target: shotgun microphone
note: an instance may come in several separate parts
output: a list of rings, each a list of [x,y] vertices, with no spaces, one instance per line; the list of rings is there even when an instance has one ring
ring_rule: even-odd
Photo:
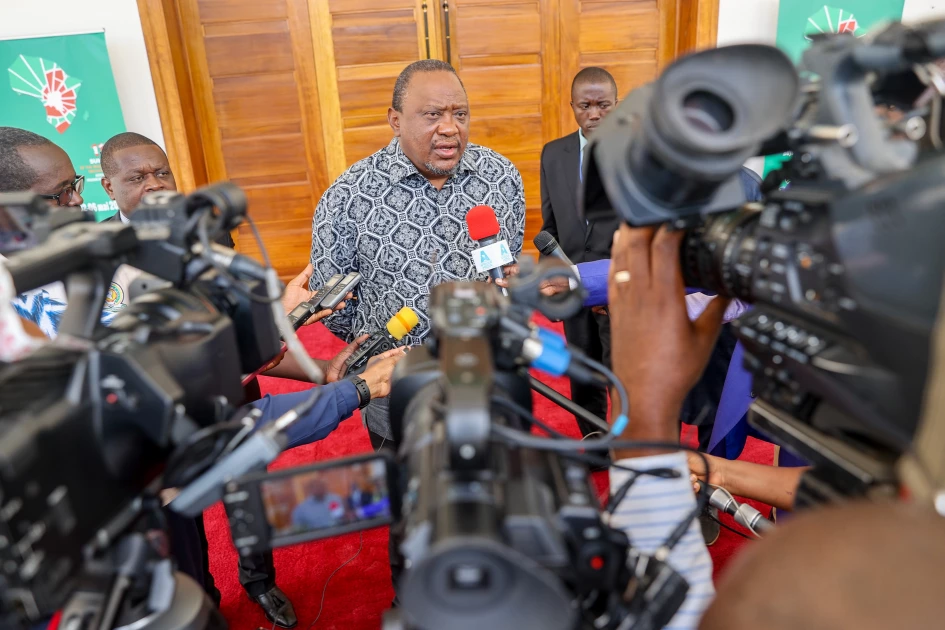
[[[555,238],[548,231],[541,231],[533,238],[533,243],[538,251],[543,255],[556,257],[571,267],[575,266],[563,251]]]

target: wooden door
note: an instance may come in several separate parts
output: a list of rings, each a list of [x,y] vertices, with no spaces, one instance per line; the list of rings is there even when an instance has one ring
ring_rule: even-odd
[[[330,181],[325,156],[315,70],[313,44],[307,0],[164,0],[160,3],[170,31],[178,30],[184,49],[186,76],[177,75],[177,80],[192,91],[194,111],[183,111],[184,117],[196,124],[208,182],[231,180],[246,191],[251,215],[258,226],[273,263],[283,278],[294,277],[305,265],[310,251],[312,210]],[[259,250],[247,225],[242,225],[237,236],[238,250],[258,258]],[[179,129],[165,125],[165,134],[181,135]]]
[[[439,43],[429,5],[437,0],[310,0],[309,7],[315,44],[314,63],[320,85],[325,87],[318,94],[323,122],[324,145],[332,148],[327,155],[329,180],[333,180],[354,162],[373,153],[390,142],[393,134],[386,120],[395,81],[404,67],[415,61],[437,55]]]
[[[440,3],[439,32],[444,43],[442,57],[456,68],[466,88],[470,105],[470,141],[491,148],[511,160],[522,174],[527,207],[525,249],[534,251],[531,240],[541,227],[539,175],[541,146],[559,136],[558,116],[560,110],[557,37],[559,13],[557,0],[450,0]]]

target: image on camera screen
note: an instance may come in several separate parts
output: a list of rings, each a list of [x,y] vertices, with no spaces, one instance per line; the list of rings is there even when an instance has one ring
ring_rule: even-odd
[[[341,468],[332,468],[313,471],[281,479],[262,482],[261,487],[266,516],[274,538],[293,536],[310,532],[381,519],[391,519],[391,509],[385,462],[380,460],[352,464]]]

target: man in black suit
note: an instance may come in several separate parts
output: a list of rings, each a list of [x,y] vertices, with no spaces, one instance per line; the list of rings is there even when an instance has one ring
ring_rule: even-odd
[[[619,225],[619,221],[588,222],[578,214],[577,197],[580,184],[584,149],[590,136],[605,116],[614,109],[618,101],[616,83],[611,74],[602,68],[590,67],[582,70],[573,78],[570,104],[580,130],[544,145],[541,157],[541,190],[543,229],[555,237],[564,252],[574,264],[609,258],[613,235]],[[582,349],[590,358],[610,364],[610,324],[608,315],[585,309],[576,316],[564,322],[565,334],[569,344]],[[571,380],[572,401],[603,419],[607,413],[607,393],[602,389],[583,385]],[[578,425],[584,437],[599,430],[578,417]]]
[[[101,153],[102,185],[110,198],[116,201],[120,211],[107,220],[127,223],[145,194],[164,190],[177,191],[176,181],[165,153],[157,143],[137,133],[127,132],[116,135],[104,144]],[[275,583],[275,571],[272,552],[241,557],[239,561],[239,579],[250,598],[262,608],[268,619],[280,627],[291,628],[298,624],[292,603]],[[172,545],[176,539],[182,546],[192,538],[191,530],[195,524],[199,535],[204,587],[218,604],[220,596],[209,570],[208,546],[201,516],[194,522],[169,512]],[[254,380],[245,387],[246,402],[259,399],[261,395],[258,383]],[[124,299],[128,292],[114,282],[108,298]],[[215,239],[218,244],[233,248],[234,242],[228,232]],[[197,562],[192,550],[182,549],[174,556],[186,560]],[[120,269],[115,279],[119,280],[121,273]]]

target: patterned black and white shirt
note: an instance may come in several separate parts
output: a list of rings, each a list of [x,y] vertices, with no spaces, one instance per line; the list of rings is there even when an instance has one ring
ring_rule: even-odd
[[[479,245],[470,239],[465,223],[466,212],[478,204],[494,208],[501,229],[499,237],[507,240],[514,257],[521,253],[524,235],[525,211],[524,188],[519,172],[509,160],[488,148],[468,143],[457,172],[438,190],[420,173],[402,151],[397,137],[386,147],[354,164],[327,189],[317,206],[313,223],[311,259],[314,270],[310,285],[314,291],[334,274],[358,271],[363,276],[354,300],[342,311],[325,320],[328,329],[349,342],[358,335],[383,330],[388,319],[404,306],[409,306],[419,315],[420,323],[404,341],[416,345],[430,332],[428,312],[430,290],[441,282],[488,278],[487,274],[478,274],[470,255]]]

